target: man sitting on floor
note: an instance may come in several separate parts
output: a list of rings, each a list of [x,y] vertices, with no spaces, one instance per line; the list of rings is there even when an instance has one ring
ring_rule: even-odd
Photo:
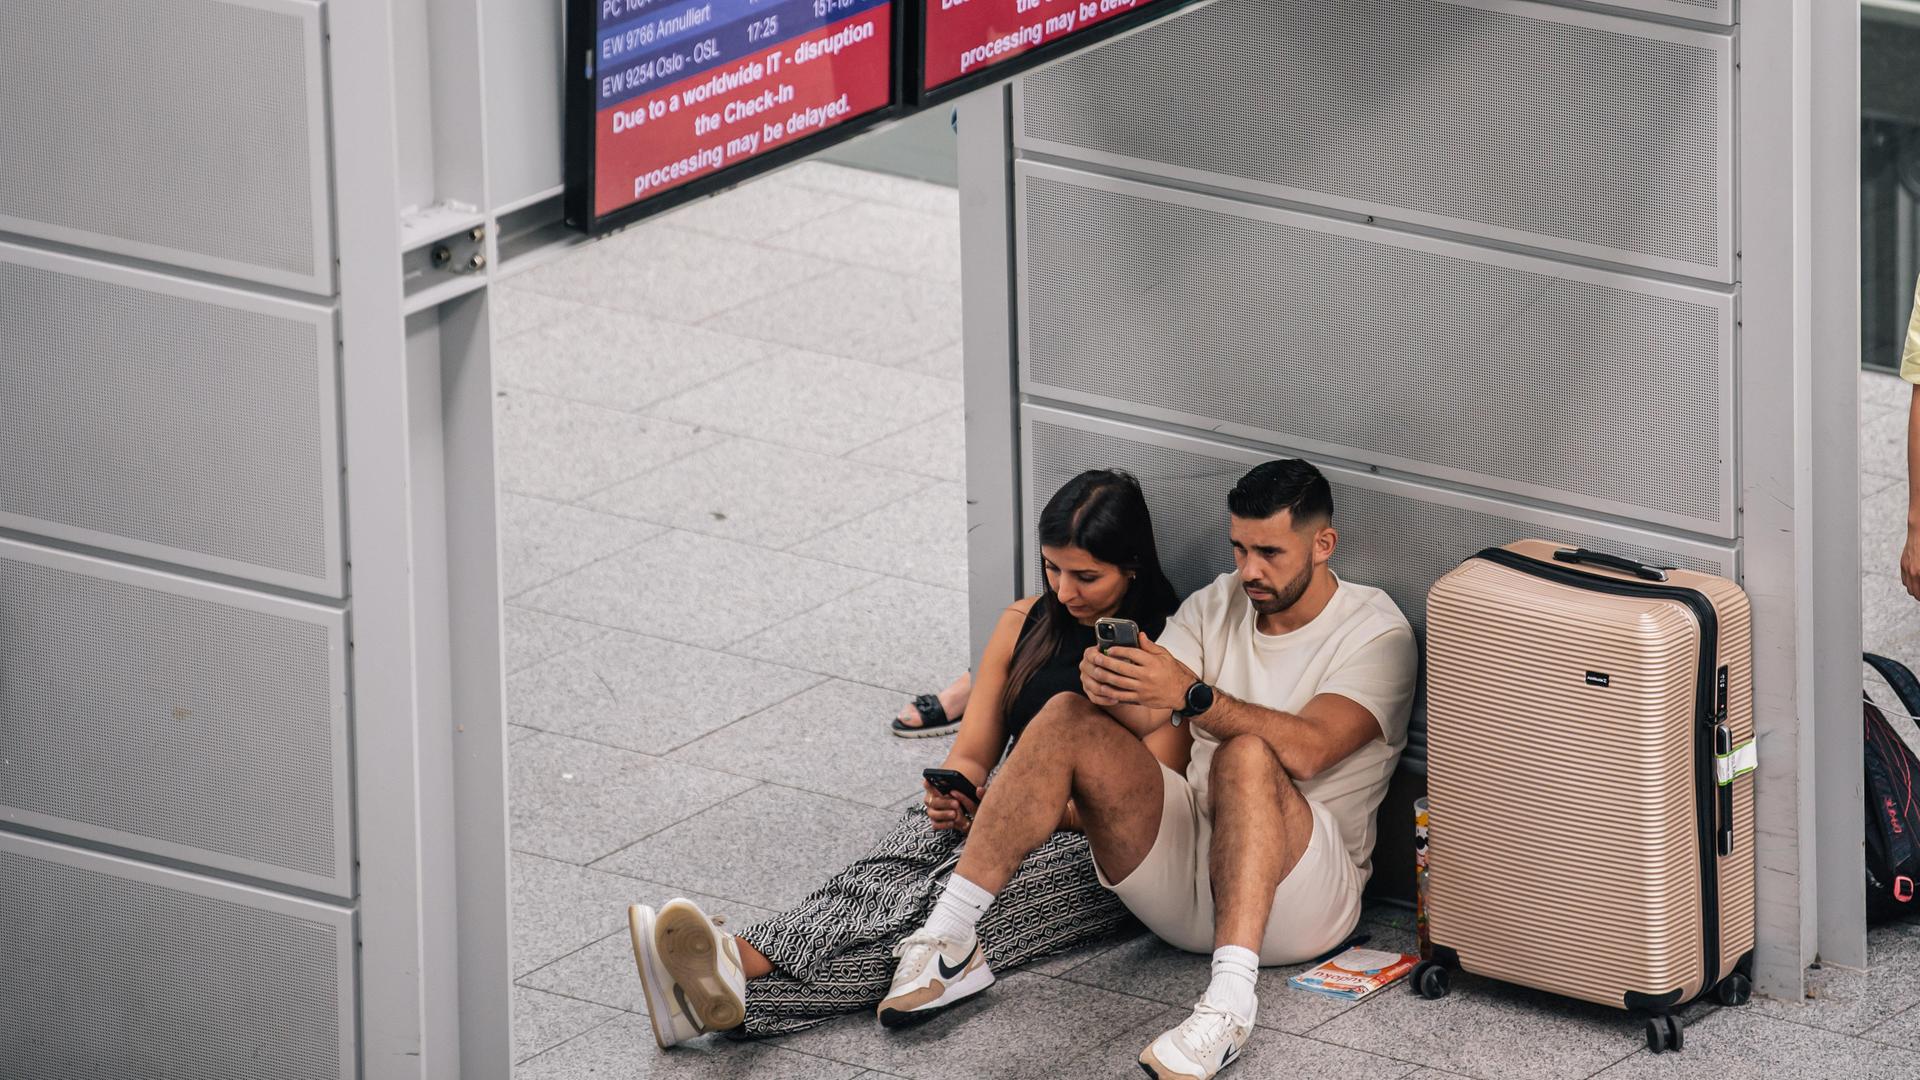
[[[1329,484],[1312,464],[1292,460],[1262,463],[1241,479],[1228,498],[1236,568],[1189,597],[1156,642],[1086,654],[1081,667],[1084,694],[1057,694],[1033,721],[980,805],[964,854],[922,933],[908,939],[880,1017],[889,1027],[914,1022],[957,1003],[984,981],[965,977],[984,962],[973,928],[1026,854],[1048,839],[1069,797],[1078,809],[1102,880],[1152,932],[1179,949],[1213,954],[1212,979],[1191,1016],[1148,1046],[1139,1062],[1158,1078],[1211,1078],[1238,1055],[1253,1031],[1257,966],[1302,963],[1342,943],[1357,925],[1375,837],[1374,816],[1403,749],[1419,659],[1409,622],[1384,591],[1338,579],[1328,565],[1337,543]],[[1140,740],[1165,724],[1191,723],[1194,735],[1191,763],[1184,776],[1161,765]]]

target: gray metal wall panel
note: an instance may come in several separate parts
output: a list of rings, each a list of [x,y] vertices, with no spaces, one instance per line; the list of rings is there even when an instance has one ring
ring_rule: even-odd
[[[345,615],[336,611],[0,539],[0,819],[339,896],[352,894],[347,756]]]
[[[563,122],[562,81],[554,75],[564,67],[563,5],[556,3],[528,3],[523,0],[480,0],[488,68],[482,84],[485,93],[487,166],[492,209],[518,204],[534,196],[557,191],[563,182]]]
[[[1023,161],[1016,171],[1022,389],[1037,395],[1136,414],[1723,537],[1733,536],[1733,297],[1727,293],[1663,283]]]
[[[314,593],[343,596],[339,429],[333,311],[0,243],[0,462],[0,525]]]
[[[1599,4],[1653,15],[1668,16],[1731,27],[1735,20],[1735,0],[1594,0]],[[1561,0],[1543,0],[1543,2],[1556,3]]]
[[[1320,464],[1334,491],[1339,543],[1333,566],[1348,579],[1386,589],[1423,636],[1426,594],[1434,580],[1480,549],[1528,537],[1588,546],[1648,562],[1736,576],[1738,549],[1704,544],[1638,529],[1441,489],[1334,465]],[[1087,468],[1121,468],[1139,478],[1153,513],[1156,540],[1165,569],[1183,597],[1233,567],[1225,496],[1252,465],[1277,457],[1300,456],[1296,448],[1253,449],[1080,414],[1041,405],[1027,405],[1022,418],[1023,530],[1031,536],[1046,499],[1073,475]],[[1408,765],[1418,771],[1424,764],[1424,719],[1417,705],[1407,753]],[[1024,569],[1028,592],[1038,591],[1044,583],[1036,563]]]
[[[22,837],[0,836],[0,1058],[0,1076],[30,1080],[181,1077],[205,1080],[346,1080],[357,1075],[352,1007],[352,917],[350,912]]]
[[[1417,628],[1423,627],[1426,591],[1437,578],[1480,549],[1530,537],[1578,543],[1652,562],[1733,576],[1737,551],[1637,529],[1317,462],[1334,489],[1340,543],[1335,565],[1346,577],[1388,590]],[[1182,596],[1234,567],[1227,536],[1226,494],[1251,466],[1272,458],[1301,456],[1297,448],[1254,449],[1038,405],[1023,409],[1025,494],[1022,526],[1030,536],[1046,499],[1073,475],[1087,468],[1123,468],[1139,477],[1154,513],[1155,532],[1163,563]],[[1025,568],[1029,589],[1041,587],[1037,565]]]
[[[1720,282],[1734,279],[1732,211],[1733,46],[1727,35],[1510,0],[1225,0],[1027,77],[1018,86],[1016,128],[1019,148],[1215,186]]]
[[[0,129],[7,137],[0,159],[0,229],[321,294],[334,291],[320,4],[304,0],[97,0],[91,3],[11,3],[0,5]]]

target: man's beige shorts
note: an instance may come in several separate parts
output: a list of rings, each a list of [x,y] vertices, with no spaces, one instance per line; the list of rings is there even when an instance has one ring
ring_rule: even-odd
[[[1214,951],[1214,906],[1209,873],[1211,822],[1184,776],[1162,765],[1163,809],[1157,837],[1148,855],[1123,882],[1113,884],[1095,863],[1099,878],[1150,931],[1176,948],[1203,954]],[[1331,813],[1310,802],[1313,820],[1310,844],[1298,863],[1275,890],[1271,914],[1259,950],[1262,965],[1296,964],[1319,956],[1345,941],[1360,920],[1363,882],[1347,853]]]

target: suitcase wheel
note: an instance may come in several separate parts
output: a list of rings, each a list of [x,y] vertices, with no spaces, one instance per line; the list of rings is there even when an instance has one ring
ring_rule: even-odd
[[[1684,1024],[1679,1017],[1670,1014],[1651,1016],[1646,1021],[1646,1035],[1648,1048],[1651,1053],[1658,1054],[1670,1050],[1677,1052],[1684,1049]]]
[[[1736,971],[1720,982],[1715,989],[1715,997],[1722,1005],[1735,1007],[1747,1004],[1751,997],[1751,983],[1747,976]]]
[[[1428,962],[1421,962],[1412,973],[1412,981],[1415,989],[1424,999],[1437,1000],[1446,997],[1450,991],[1450,972],[1444,965]]]

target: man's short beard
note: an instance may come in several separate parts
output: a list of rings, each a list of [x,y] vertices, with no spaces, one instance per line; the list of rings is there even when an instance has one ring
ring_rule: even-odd
[[[1311,583],[1314,567],[1310,561],[1300,575],[1278,590],[1271,599],[1262,600],[1249,596],[1249,600],[1257,614],[1261,616],[1271,616],[1288,610],[1302,597]]]

